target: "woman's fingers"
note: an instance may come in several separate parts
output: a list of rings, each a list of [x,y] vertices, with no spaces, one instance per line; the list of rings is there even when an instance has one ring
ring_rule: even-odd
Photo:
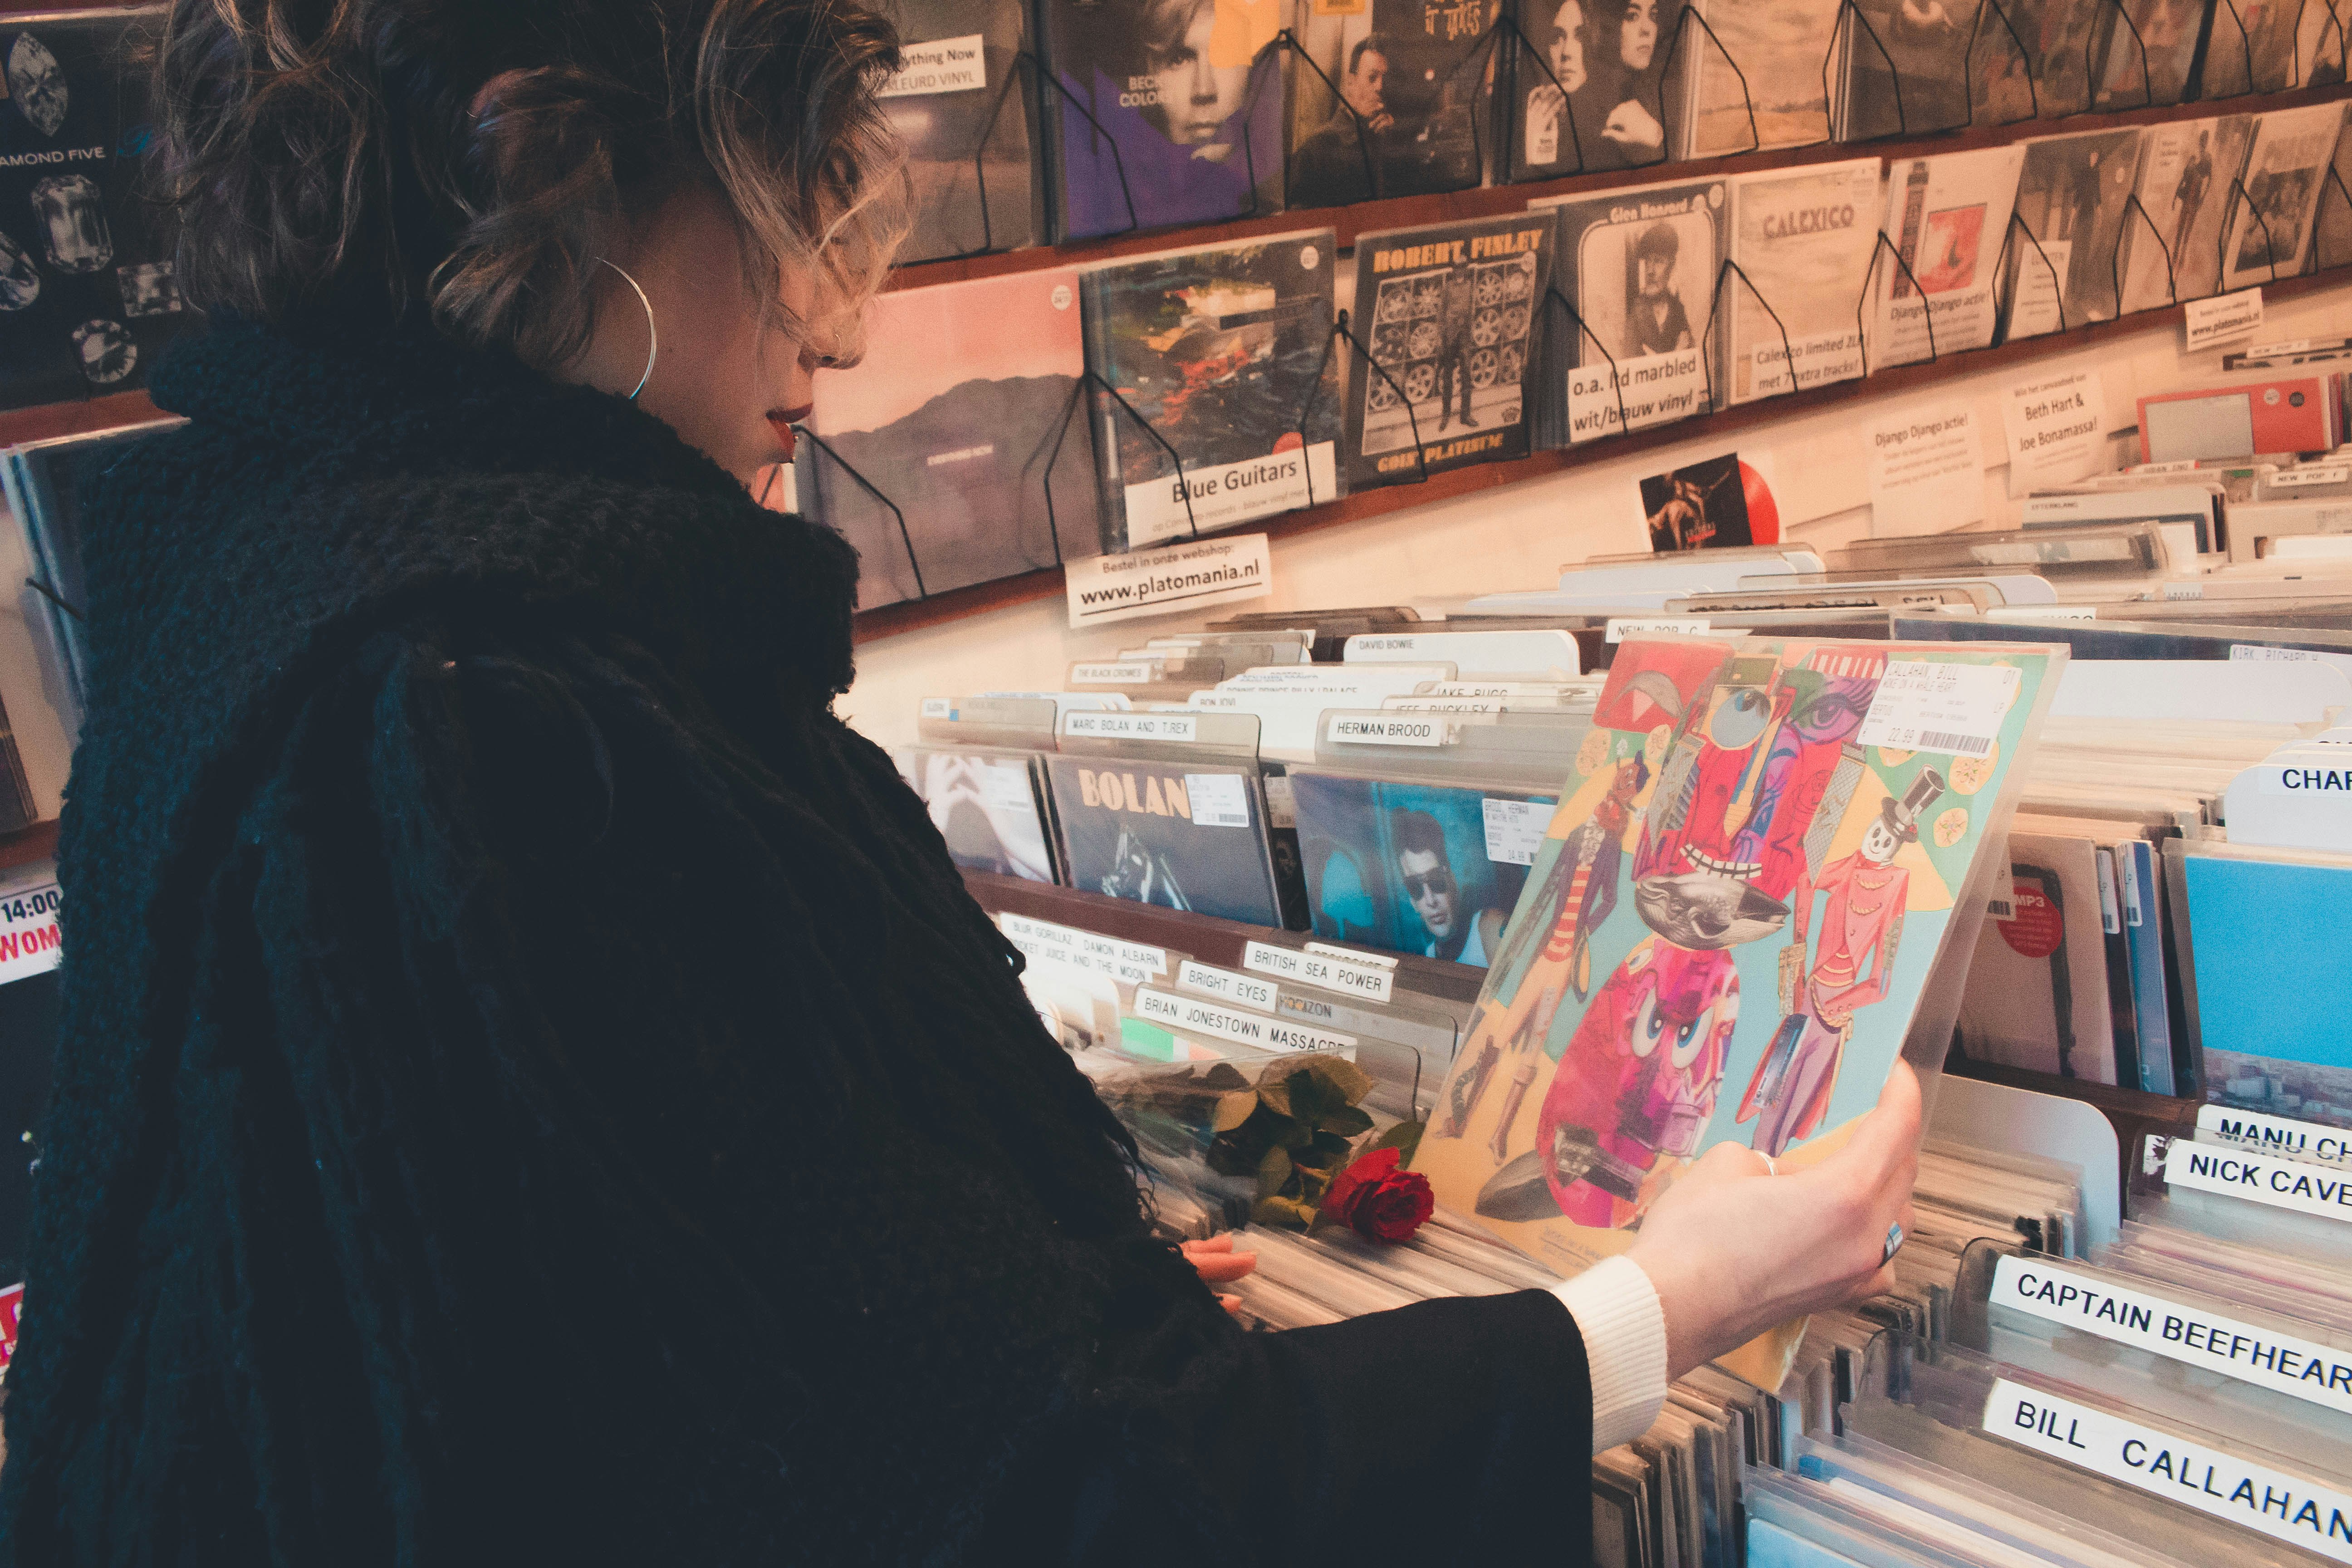
[[[1202,1279],[1210,1283],[1226,1282],[1243,1278],[1255,1269],[1256,1259],[1255,1253],[1207,1253],[1196,1255],[1190,1259]]]
[[[1229,1232],[1204,1239],[1186,1240],[1180,1243],[1181,1249],[1188,1258],[1202,1253],[1231,1253],[1234,1247],[1234,1236]]]

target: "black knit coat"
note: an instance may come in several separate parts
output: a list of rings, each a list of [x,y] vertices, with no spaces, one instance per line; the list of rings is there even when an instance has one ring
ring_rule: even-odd
[[[407,329],[364,342],[303,342],[226,323],[173,353],[153,391],[193,422],[115,460],[85,503],[90,696],[62,828],[64,1041],[42,1145],[22,1343],[8,1382],[0,1562],[12,1564],[698,1564],[870,1562],[1300,1563],[1381,1550],[1386,1562],[1576,1558],[1589,1541],[1589,1398],[1580,1336],[1548,1294],[1442,1303],[1281,1336],[1242,1333],[1142,1215],[1122,1134],[1025,1005],[1014,955],[964,893],[937,834],[883,755],[830,711],[849,679],[855,555],[827,530],[758,510],[731,479],[634,406]]]

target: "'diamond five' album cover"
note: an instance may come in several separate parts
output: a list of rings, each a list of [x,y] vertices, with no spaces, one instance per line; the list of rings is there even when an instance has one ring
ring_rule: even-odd
[[[1947,947],[1974,941],[2014,799],[2008,785],[2063,654],[2040,647],[1700,638],[1622,644],[1517,906],[1414,1161],[1444,1203],[1567,1274],[1622,1250],[1650,1205],[1703,1151],[1727,1141],[1803,1163],[1826,1152],[1877,1100]],[[1948,1016],[1924,1019],[1914,1064],[1932,1070],[1948,1043]]]

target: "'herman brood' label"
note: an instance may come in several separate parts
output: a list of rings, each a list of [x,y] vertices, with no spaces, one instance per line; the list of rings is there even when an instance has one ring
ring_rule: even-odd
[[[1375,1003],[1388,1003],[1393,989],[1393,971],[1365,960],[1252,941],[1245,945],[1243,969]]]
[[[2352,1167],[2352,1131],[2210,1103],[2199,1107],[2196,1124],[2200,1132],[2237,1146],[2287,1158]]]
[[[1335,744],[1378,744],[1435,748],[1450,743],[1451,731],[1448,722],[1441,718],[1399,714],[1395,716],[1334,714],[1328,722],[1327,741]]]
[[[2352,1222],[2352,1177],[2314,1164],[2174,1138],[2165,1149],[2162,1178],[2170,1185],[2219,1194],[2341,1221]]]
[[[2126,1287],[2035,1258],[2002,1257],[1997,1263],[1990,1302],[2243,1382],[2352,1414],[2352,1352],[2177,1303],[2142,1289]]]
[[[2336,1562],[2352,1563],[2352,1499],[2334,1489],[2009,1379],[1996,1379],[1982,1417],[1982,1431]]]

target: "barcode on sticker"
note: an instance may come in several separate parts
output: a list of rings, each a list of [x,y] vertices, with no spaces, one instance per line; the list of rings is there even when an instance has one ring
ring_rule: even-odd
[[[2012,897],[1995,896],[1988,900],[1988,915],[1996,921],[2014,921],[2016,917],[2016,905]]]
[[[1992,738],[1946,731],[1922,731],[1914,749],[1944,752],[1978,757],[1989,754]]]
[[[1197,826],[1247,827],[1251,825],[1244,779],[1237,774],[1185,774],[1184,778],[1192,821]]]

